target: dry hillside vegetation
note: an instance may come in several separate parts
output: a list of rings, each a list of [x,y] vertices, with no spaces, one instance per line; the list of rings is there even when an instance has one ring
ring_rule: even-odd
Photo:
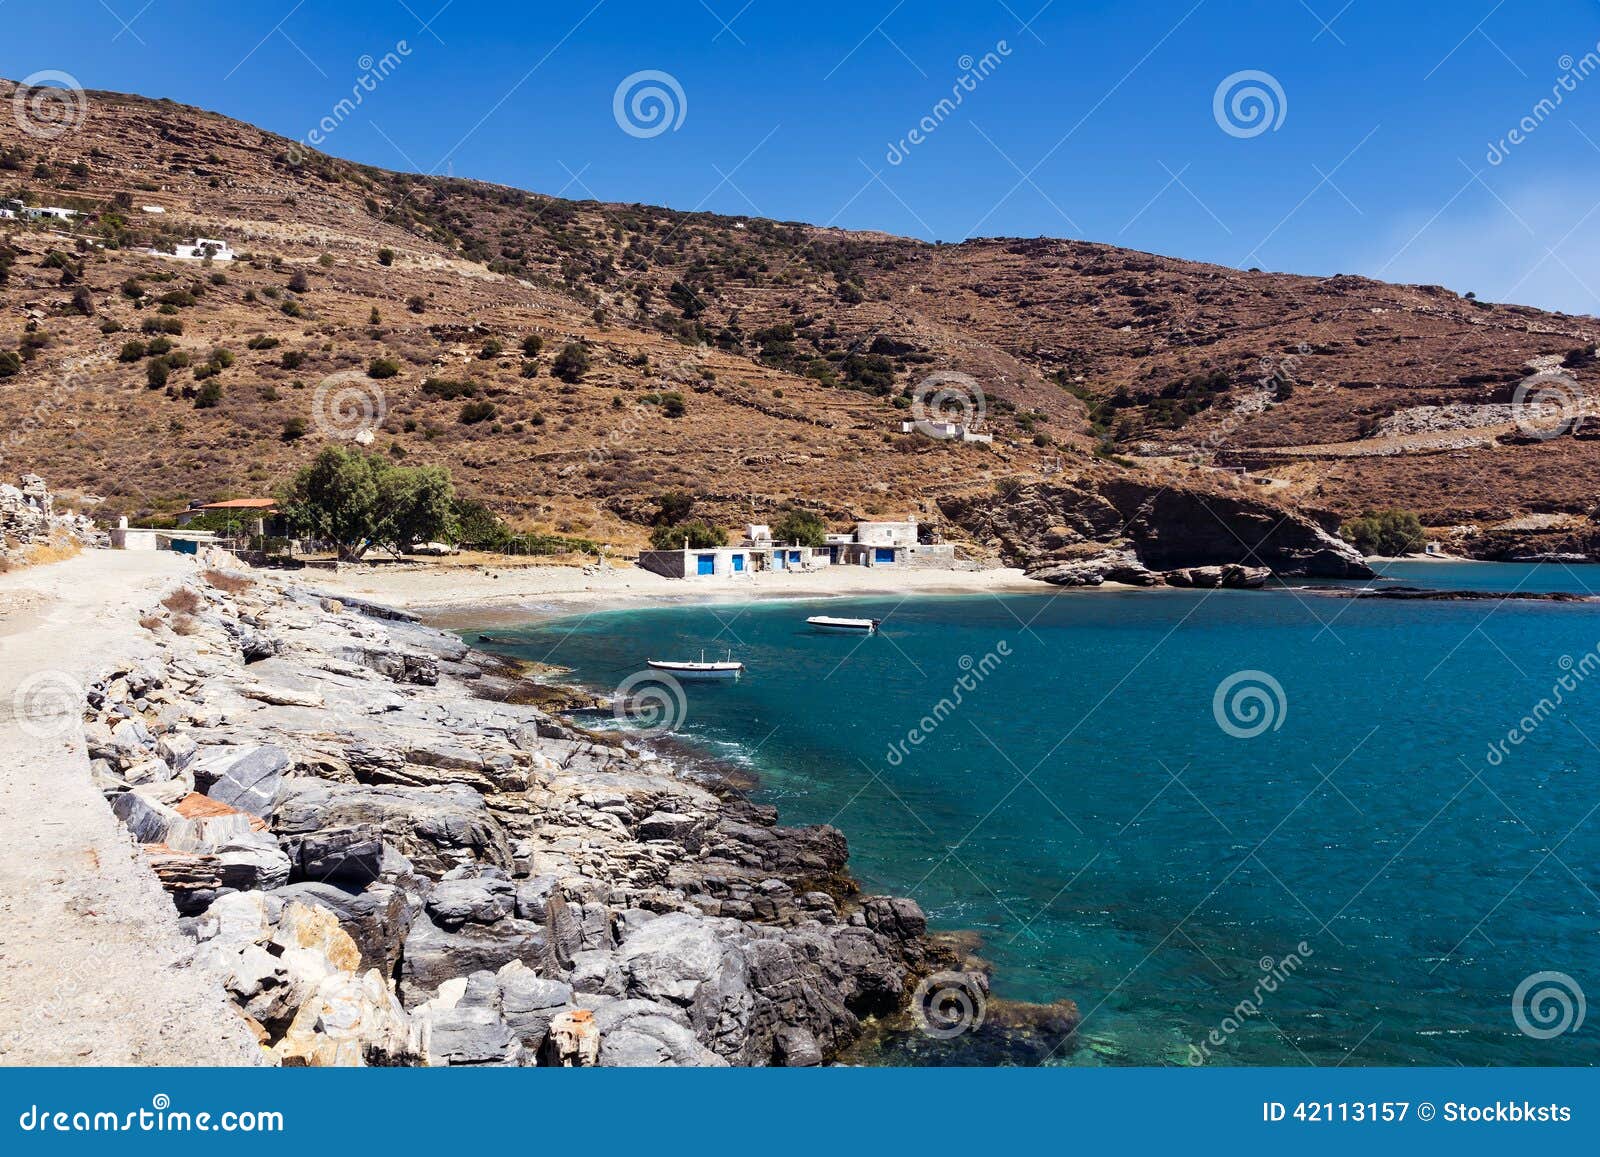
[[[4,469],[44,473],[54,485],[104,497],[104,512],[169,513],[189,499],[271,494],[328,439],[368,431],[372,449],[403,461],[448,463],[460,488],[529,528],[637,545],[659,494],[676,489],[699,495],[697,515],[735,525],[799,501],[835,520],[919,513],[927,518],[984,494],[1001,503],[1024,482],[1137,478],[1149,486],[1247,492],[1251,499],[1345,516],[1376,505],[1415,509],[1433,527],[1560,512],[1584,536],[1600,479],[1599,422],[1547,442],[1525,438],[1497,416],[1532,359],[1544,357],[1586,385],[1600,381],[1591,352],[1600,321],[1351,277],[1311,278],[1202,265],[1069,240],[981,240],[953,247],[755,219],[556,199],[470,181],[399,174],[316,155],[296,164],[284,139],[222,116],[163,101],[90,92],[83,127],[55,141],[32,139],[0,119],[0,195],[85,210],[78,224],[0,222],[0,399]],[[981,384],[992,447],[900,434],[918,384],[934,372],[966,373]],[[202,236],[227,241],[238,260],[199,262],[145,252]],[[1272,486],[1241,482],[1216,467],[1238,463],[1267,474]]]

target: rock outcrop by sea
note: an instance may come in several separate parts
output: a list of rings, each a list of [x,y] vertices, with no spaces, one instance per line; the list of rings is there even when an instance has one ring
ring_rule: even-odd
[[[1273,575],[1328,578],[1369,578],[1374,574],[1356,549],[1314,518],[1243,494],[1159,485],[1129,477],[1030,484],[1004,490],[999,496],[949,498],[941,504],[942,513],[1034,578],[1058,585],[1081,586],[1114,582],[1144,586],[1259,587]]]
[[[773,809],[701,781],[615,736],[593,736],[519,700],[520,676],[504,662],[394,612],[321,598],[287,578],[208,571],[191,579],[144,618],[160,657],[109,670],[88,691],[86,730],[93,777],[171,895],[202,966],[222,983],[270,1056],[281,1064],[576,1065],[816,1065],[859,1036],[862,1017],[900,1013],[921,976],[959,962],[926,934],[925,916],[912,900],[856,894],[843,836],[832,827],[782,828]]]

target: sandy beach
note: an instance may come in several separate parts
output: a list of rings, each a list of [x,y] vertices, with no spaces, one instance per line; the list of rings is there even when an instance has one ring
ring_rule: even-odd
[[[306,586],[330,595],[368,599],[411,611],[440,627],[505,625],[638,603],[675,604],[840,597],[993,593],[1051,593],[1055,588],[1025,577],[1019,569],[1004,568],[964,571],[839,567],[807,572],[766,572],[690,580],[672,579],[628,566],[597,567],[534,563],[508,566],[496,561],[454,560],[439,563],[350,565],[335,571],[307,571],[302,578]]]

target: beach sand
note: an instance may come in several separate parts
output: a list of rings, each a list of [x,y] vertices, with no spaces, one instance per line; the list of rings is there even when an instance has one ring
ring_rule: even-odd
[[[681,604],[837,597],[991,593],[1049,593],[1055,588],[1025,577],[1019,569],[1000,568],[970,571],[879,568],[840,566],[808,572],[767,572],[689,579],[671,579],[629,566],[585,567],[544,563],[509,565],[451,560],[447,562],[342,566],[338,571],[308,571],[302,576],[306,587],[330,595],[363,598],[412,611],[433,625],[444,627],[505,625],[640,603]]]

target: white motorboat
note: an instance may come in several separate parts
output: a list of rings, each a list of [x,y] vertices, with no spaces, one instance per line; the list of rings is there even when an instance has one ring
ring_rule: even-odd
[[[806,622],[815,629],[824,632],[863,635],[875,634],[880,626],[880,620],[874,619],[848,618],[821,615],[809,617]]]
[[[699,661],[689,661],[647,660],[647,664],[651,669],[667,673],[681,680],[717,680],[736,679],[744,672],[744,663],[731,659],[731,654],[723,661],[706,661],[703,650]]]

